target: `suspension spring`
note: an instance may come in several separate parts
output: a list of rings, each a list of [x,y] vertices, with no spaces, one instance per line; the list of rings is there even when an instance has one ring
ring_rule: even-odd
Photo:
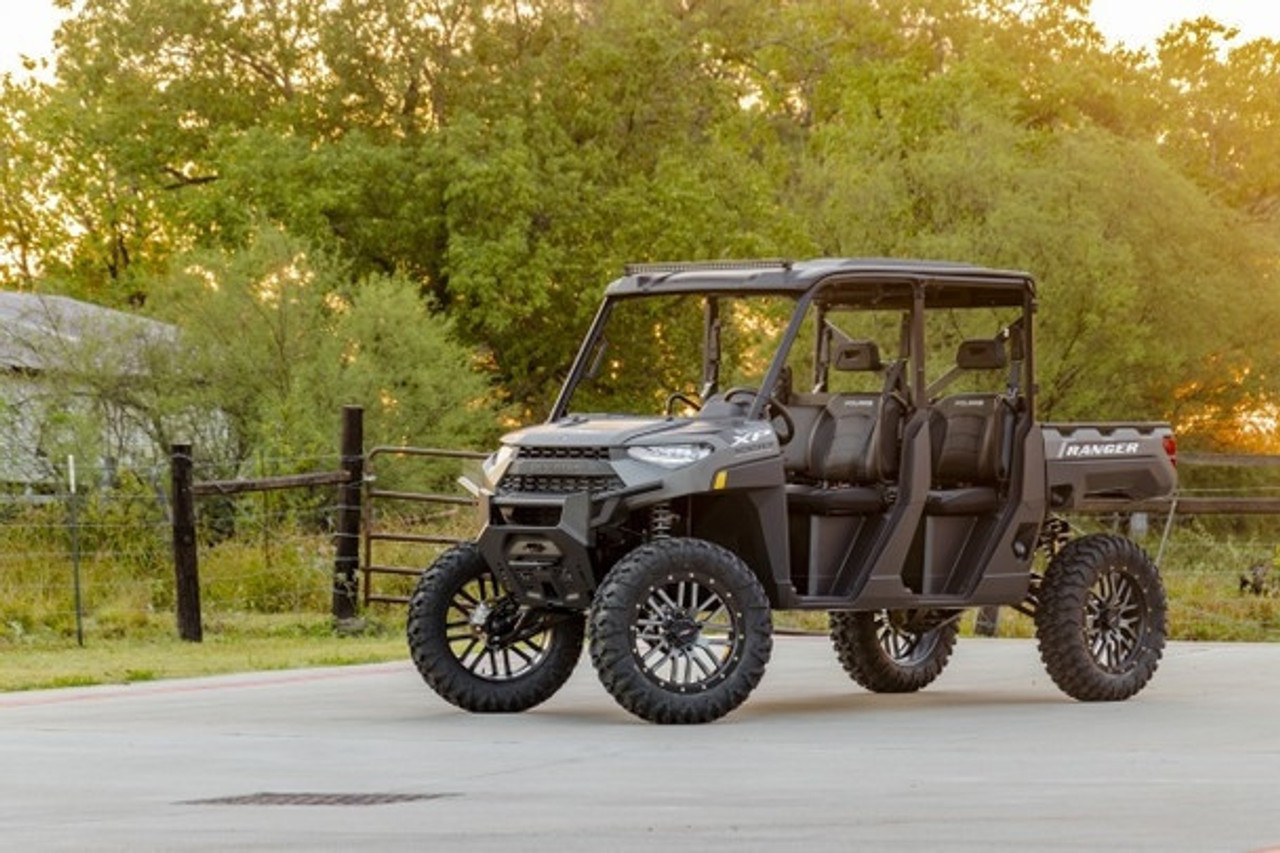
[[[1046,521],[1040,532],[1038,547],[1049,557],[1053,557],[1070,541],[1072,534],[1070,524],[1063,518],[1056,516],[1051,516]]]
[[[650,539],[660,539],[669,537],[678,519],[677,515],[672,511],[669,503],[665,502],[653,506],[650,510],[648,535]]]

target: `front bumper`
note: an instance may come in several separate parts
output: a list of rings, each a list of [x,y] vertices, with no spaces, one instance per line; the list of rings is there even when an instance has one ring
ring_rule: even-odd
[[[502,584],[521,604],[533,607],[555,607],[583,610],[589,606],[597,584],[594,560],[597,531],[616,523],[627,514],[627,499],[658,489],[661,484],[653,483],[604,495],[582,492],[547,497],[523,495],[518,498],[482,494],[479,499],[486,523],[478,539],[481,553]]]

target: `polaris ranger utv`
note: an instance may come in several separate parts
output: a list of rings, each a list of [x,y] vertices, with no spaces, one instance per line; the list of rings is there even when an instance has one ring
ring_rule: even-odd
[[[744,701],[761,678],[772,648],[772,609],[830,611],[830,635],[840,661],[853,680],[875,692],[913,692],[934,681],[949,660],[965,608],[1007,604],[1034,616],[1042,659],[1056,685],[1077,700],[1121,700],[1141,691],[1157,667],[1164,643],[1166,601],[1157,568],[1138,546],[1116,535],[1070,536],[1058,513],[1095,499],[1142,500],[1169,495],[1175,487],[1173,435],[1166,424],[1041,424],[1036,417],[1033,279],[1024,273],[948,263],[868,259],[637,265],[611,284],[546,423],[509,433],[472,484],[485,525],[477,540],[445,551],[421,577],[410,604],[407,642],[425,682],[450,703],[475,712],[525,711],[552,696],[570,676],[589,634],[591,660],[605,687],[628,712],[660,724],[717,720]]]

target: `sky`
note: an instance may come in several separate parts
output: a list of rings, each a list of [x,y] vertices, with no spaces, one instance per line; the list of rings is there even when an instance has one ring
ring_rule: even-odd
[[[1280,4],[1271,0],[1092,0],[1093,18],[1106,37],[1134,49],[1151,45],[1172,23],[1206,14],[1223,24],[1239,27],[1244,38],[1268,37],[1280,40]],[[50,0],[0,0],[4,20],[0,30],[0,73],[22,71],[20,55],[43,56],[50,52],[52,34],[62,16]]]
[[[1219,23],[1240,28],[1243,40],[1262,37],[1280,40],[1280,4],[1270,0],[1093,0],[1091,7],[1094,22],[1108,39],[1123,43],[1131,49],[1148,47],[1174,23],[1203,16],[1211,17]]]
[[[0,73],[22,71],[20,55],[44,56],[52,50],[52,35],[63,14],[53,7],[52,0],[0,0],[0,7],[3,11],[3,23],[0,27]]]

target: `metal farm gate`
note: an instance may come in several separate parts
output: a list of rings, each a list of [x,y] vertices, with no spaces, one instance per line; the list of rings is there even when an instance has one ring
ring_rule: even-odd
[[[395,446],[377,446],[366,452],[365,463],[361,561],[360,569],[363,575],[363,600],[366,606],[372,602],[407,603],[407,596],[374,592],[374,575],[416,577],[426,568],[428,561],[424,560],[415,565],[396,564],[383,561],[375,562],[375,543],[406,543],[424,545],[452,545],[465,540],[461,538],[433,533],[409,532],[385,525],[377,509],[399,504],[419,504],[475,507],[476,501],[472,497],[462,494],[389,490],[377,488],[376,464],[383,457],[388,465],[392,459],[411,457],[437,459],[482,460],[489,454],[473,451]]]

